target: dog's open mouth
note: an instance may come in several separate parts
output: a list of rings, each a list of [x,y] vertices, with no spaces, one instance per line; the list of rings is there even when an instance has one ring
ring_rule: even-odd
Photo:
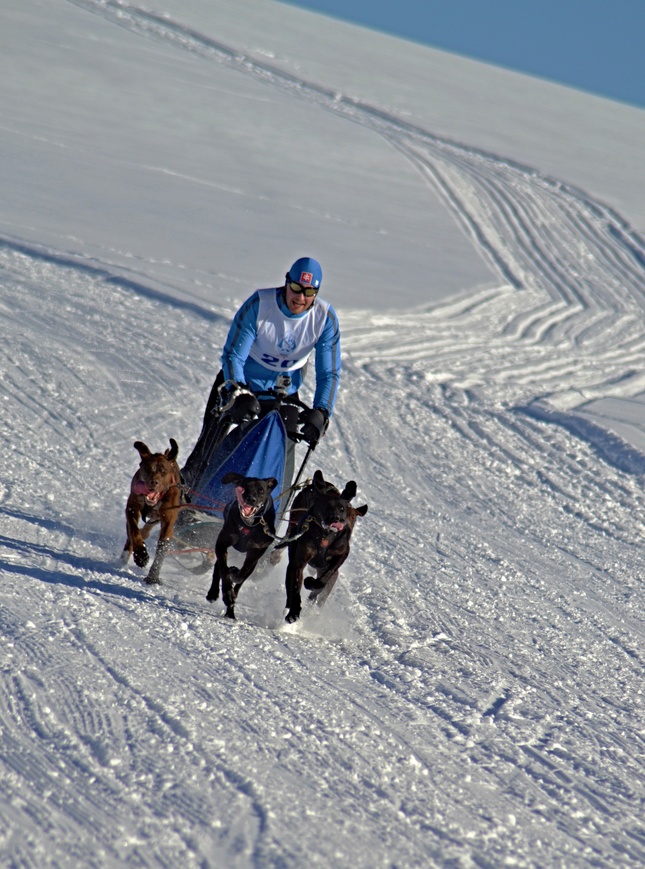
[[[151,505],[155,504],[160,500],[162,493],[158,492],[151,488],[149,483],[143,480],[138,480],[134,482],[132,489],[135,494],[145,496],[146,502]]]
[[[245,519],[249,519],[256,515],[262,505],[255,506],[247,503],[243,497],[243,491],[238,486],[236,489],[236,496],[241,516]]]
[[[345,523],[341,521],[335,521],[337,522],[332,522],[329,527],[330,529],[334,531],[339,532],[343,530],[345,526]]]

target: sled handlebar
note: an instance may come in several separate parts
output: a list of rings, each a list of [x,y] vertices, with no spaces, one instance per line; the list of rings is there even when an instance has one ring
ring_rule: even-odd
[[[306,411],[311,410],[311,407],[301,400],[293,395],[287,394],[285,386],[281,384],[277,389],[272,389],[264,390],[259,393],[255,393],[247,387],[231,380],[228,380],[219,386],[218,391],[220,398],[220,411],[225,412],[231,408],[237,397],[244,394],[253,395],[259,400],[264,400],[273,399],[278,407],[283,403],[292,404],[297,406]]]

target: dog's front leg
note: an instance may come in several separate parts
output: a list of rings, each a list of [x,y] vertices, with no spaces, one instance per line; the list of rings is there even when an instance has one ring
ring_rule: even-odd
[[[128,500],[126,507],[126,521],[127,539],[121,557],[121,563],[126,564],[131,554],[133,554],[136,565],[140,567],[145,567],[149,560],[149,555],[139,527],[139,522],[141,515],[141,511],[140,506],[132,495]]]
[[[161,526],[154,560],[145,581],[148,584],[161,584],[160,573],[165,557],[171,546],[171,540],[178,508],[179,499],[171,496],[163,505],[160,511],[160,516]]]
[[[347,558],[350,550],[347,551],[337,556],[333,557],[325,567],[318,570],[316,579],[311,584],[312,590],[309,596],[309,600],[315,601],[318,606],[322,606],[329,596],[338,578],[340,568]],[[307,587],[307,582],[305,579],[305,584]]]
[[[222,598],[227,607],[225,615],[229,618],[235,619],[235,614],[234,609],[240,584],[237,580],[240,572],[236,566],[231,566],[222,576]]]
[[[227,605],[227,616],[234,618],[231,608],[234,603],[234,598],[230,599],[233,586],[233,577],[237,572],[237,568],[228,568],[227,550],[237,542],[237,537],[232,536],[229,529],[224,526],[217,539],[215,547],[215,554],[216,558],[214,567],[211,587],[207,595],[207,600],[214,601],[219,597],[221,580],[223,602]]]
[[[238,574],[237,580],[237,584],[240,585],[252,574],[260,559],[268,547],[263,546],[247,550],[244,563]]]
[[[312,589],[309,595],[308,599],[320,606],[325,602],[332,590],[338,578],[339,574],[338,569],[330,572],[328,568],[318,572],[318,576],[308,585],[305,579],[305,586]]]
[[[235,618],[234,607],[241,587],[245,581],[253,572],[259,560],[268,547],[263,547],[255,549],[248,549],[243,566],[239,570],[235,567],[229,568],[223,578],[222,594],[224,602],[227,606],[226,617]]]
[[[207,591],[206,599],[211,602],[215,601],[219,598],[220,590],[220,574],[219,561],[216,559],[213,570],[211,585],[208,592]]]
[[[171,547],[171,541],[169,538],[163,539],[160,538],[158,542],[154,559],[145,581],[148,584],[161,584],[160,571],[167,553]]]
[[[304,565],[297,563],[292,559],[290,559],[286,573],[286,606],[288,610],[286,617],[286,622],[291,623],[297,621],[301,613],[301,590],[303,579],[303,571]]]

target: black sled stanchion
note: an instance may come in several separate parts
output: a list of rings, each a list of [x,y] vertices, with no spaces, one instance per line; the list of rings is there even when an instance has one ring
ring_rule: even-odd
[[[295,478],[290,487],[290,495],[285,506],[284,513],[286,513],[297,490],[303,472],[311,454],[314,449],[313,445],[309,444],[305,455]]]
[[[314,450],[314,446],[309,443],[308,448],[297,475],[292,485],[294,492],[297,487],[305,467],[313,450]]]
[[[288,512],[292,501],[297,491],[302,474],[311,454],[314,449],[313,445],[309,444],[305,455],[295,478],[289,489],[289,494],[282,515],[282,520],[288,523]],[[281,560],[285,547],[289,544],[286,539],[281,540],[277,539],[273,544],[268,553],[268,559],[271,566],[277,565]]]
[[[287,437],[295,444],[303,441],[301,434],[294,430],[289,431],[289,426],[293,429],[294,425],[300,421],[295,419],[295,411],[298,410],[298,418],[301,418],[302,413],[309,411],[310,407],[298,398],[288,395],[287,391],[291,381],[288,376],[283,375],[278,378],[275,390],[269,393],[274,402],[272,409],[280,412],[287,429]],[[288,514],[291,503],[298,489],[303,473],[315,446],[308,443],[306,452],[294,478],[286,481],[287,485],[283,485],[282,495],[287,494],[286,498],[280,506],[281,523],[288,523]],[[278,536],[264,558],[272,565],[278,564],[282,556],[282,547]],[[294,415],[290,417],[290,410]]]

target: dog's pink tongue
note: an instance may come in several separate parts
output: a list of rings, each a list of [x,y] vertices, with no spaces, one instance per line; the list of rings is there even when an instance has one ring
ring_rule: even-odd
[[[242,509],[243,515],[247,517],[253,515],[255,509],[253,506],[247,505],[243,505]]]
[[[142,495],[146,495],[153,490],[149,488],[148,484],[144,481],[140,480],[134,483],[133,488],[135,494]]]
[[[344,527],[344,523],[342,522],[335,522],[330,525],[330,529],[337,531],[342,531]]]

